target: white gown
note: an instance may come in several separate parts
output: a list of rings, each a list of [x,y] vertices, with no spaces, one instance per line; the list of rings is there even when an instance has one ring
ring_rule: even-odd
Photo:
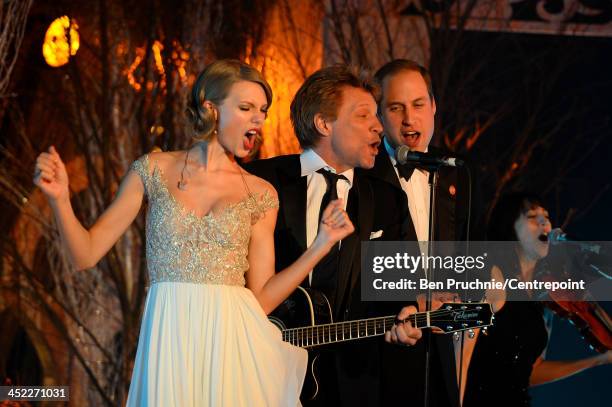
[[[307,352],[282,341],[280,331],[270,323],[251,291],[245,288],[244,274],[248,267],[247,257],[251,227],[267,209],[279,204],[269,193],[256,197],[250,194],[243,200],[226,208],[222,212],[199,217],[185,210],[167,189],[163,176],[158,168],[150,169],[146,154],[132,165],[132,169],[141,177],[149,203],[146,230],[147,262],[151,285],[147,295],[134,368],[127,402],[128,406],[194,407],[199,406],[297,406],[307,364]]]

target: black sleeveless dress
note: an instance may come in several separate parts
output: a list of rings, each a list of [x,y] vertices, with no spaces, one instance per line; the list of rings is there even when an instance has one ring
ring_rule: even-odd
[[[536,302],[525,302],[507,301],[500,311],[495,314],[494,326],[490,327],[487,335],[479,334],[468,372],[463,407],[505,406],[512,407],[530,406],[529,381],[533,364],[546,348],[548,340],[548,334],[543,314],[543,306]]]

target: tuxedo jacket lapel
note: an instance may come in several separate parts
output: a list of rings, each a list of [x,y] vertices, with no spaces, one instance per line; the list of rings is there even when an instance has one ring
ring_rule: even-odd
[[[392,163],[386,151],[381,148],[376,158],[374,167],[370,170],[368,170],[368,175],[388,183],[396,188],[401,189],[401,185],[393,167]]]
[[[456,236],[456,202],[457,178],[457,171],[453,168],[441,168],[440,173],[437,193],[436,206],[436,240],[449,241],[459,240],[461,237]],[[454,189],[455,195],[451,194],[451,189]]]
[[[373,226],[374,216],[374,199],[372,187],[368,181],[364,176],[362,170],[356,168],[354,180],[355,188],[355,195],[354,197],[358,202],[357,215],[358,226],[356,229],[360,241],[368,241]]]
[[[334,302],[335,306],[336,315],[340,315],[342,307],[351,301],[350,295],[357,295],[361,291],[357,286],[359,281],[361,266],[360,246],[362,241],[368,241],[373,225],[374,199],[372,190],[366,178],[356,168],[354,178],[347,205],[347,210],[355,227],[355,232],[346,238],[342,240],[339,263],[338,276],[338,283]]]
[[[374,167],[370,170],[368,170],[368,175],[376,179],[387,183],[399,190],[403,194],[405,194],[402,188],[397,175],[390,159],[385,149],[381,149],[376,158]],[[404,240],[413,241],[418,241],[416,231],[409,212],[407,210],[407,216],[403,219],[403,223],[401,229],[403,232]],[[408,198],[406,197],[406,203]]]
[[[453,167],[442,167],[439,169],[438,186],[436,193],[436,199],[435,240],[444,241],[453,241],[461,239],[461,236],[457,236],[456,229],[457,222],[456,213],[456,194],[458,189],[457,180],[458,182],[457,169]],[[436,154],[443,155],[443,151],[434,147],[430,147],[430,152]]]

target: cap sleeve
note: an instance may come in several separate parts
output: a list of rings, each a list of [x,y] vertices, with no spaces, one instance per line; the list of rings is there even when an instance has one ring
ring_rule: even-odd
[[[149,160],[148,155],[143,155],[138,159],[131,164],[130,170],[133,171],[140,177],[145,189],[145,194],[149,195],[151,179],[151,175],[149,169]]]
[[[279,202],[278,198],[267,190],[263,194],[259,195],[256,199],[254,196],[255,205],[252,214],[252,224],[254,224],[262,218],[264,214],[267,210],[279,207]]]

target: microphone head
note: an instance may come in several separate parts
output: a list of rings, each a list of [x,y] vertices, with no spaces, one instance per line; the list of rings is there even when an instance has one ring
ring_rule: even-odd
[[[440,156],[433,153],[425,153],[417,151],[412,151],[407,145],[402,145],[395,149],[395,159],[401,164],[405,164],[409,162],[419,165],[423,168],[436,169],[441,166],[447,166],[454,167],[463,166],[464,162],[460,159],[454,157]]]
[[[567,238],[565,232],[560,228],[554,228],[548,235],[548,241],[553,244],[558,242],[567,241]]]
[[[404,145],[400,145],[395,151],[395,157],[397,161],[401,164],[405,164],[407,159],[407,155],[410,153],[410,149],[408,146]]]
[[[453,167],[457,167],[462,166],[464,165],[464,161],[460,159],[453,157],[447,157],[449,158],[445,158],[446,162],[446,165]]]

